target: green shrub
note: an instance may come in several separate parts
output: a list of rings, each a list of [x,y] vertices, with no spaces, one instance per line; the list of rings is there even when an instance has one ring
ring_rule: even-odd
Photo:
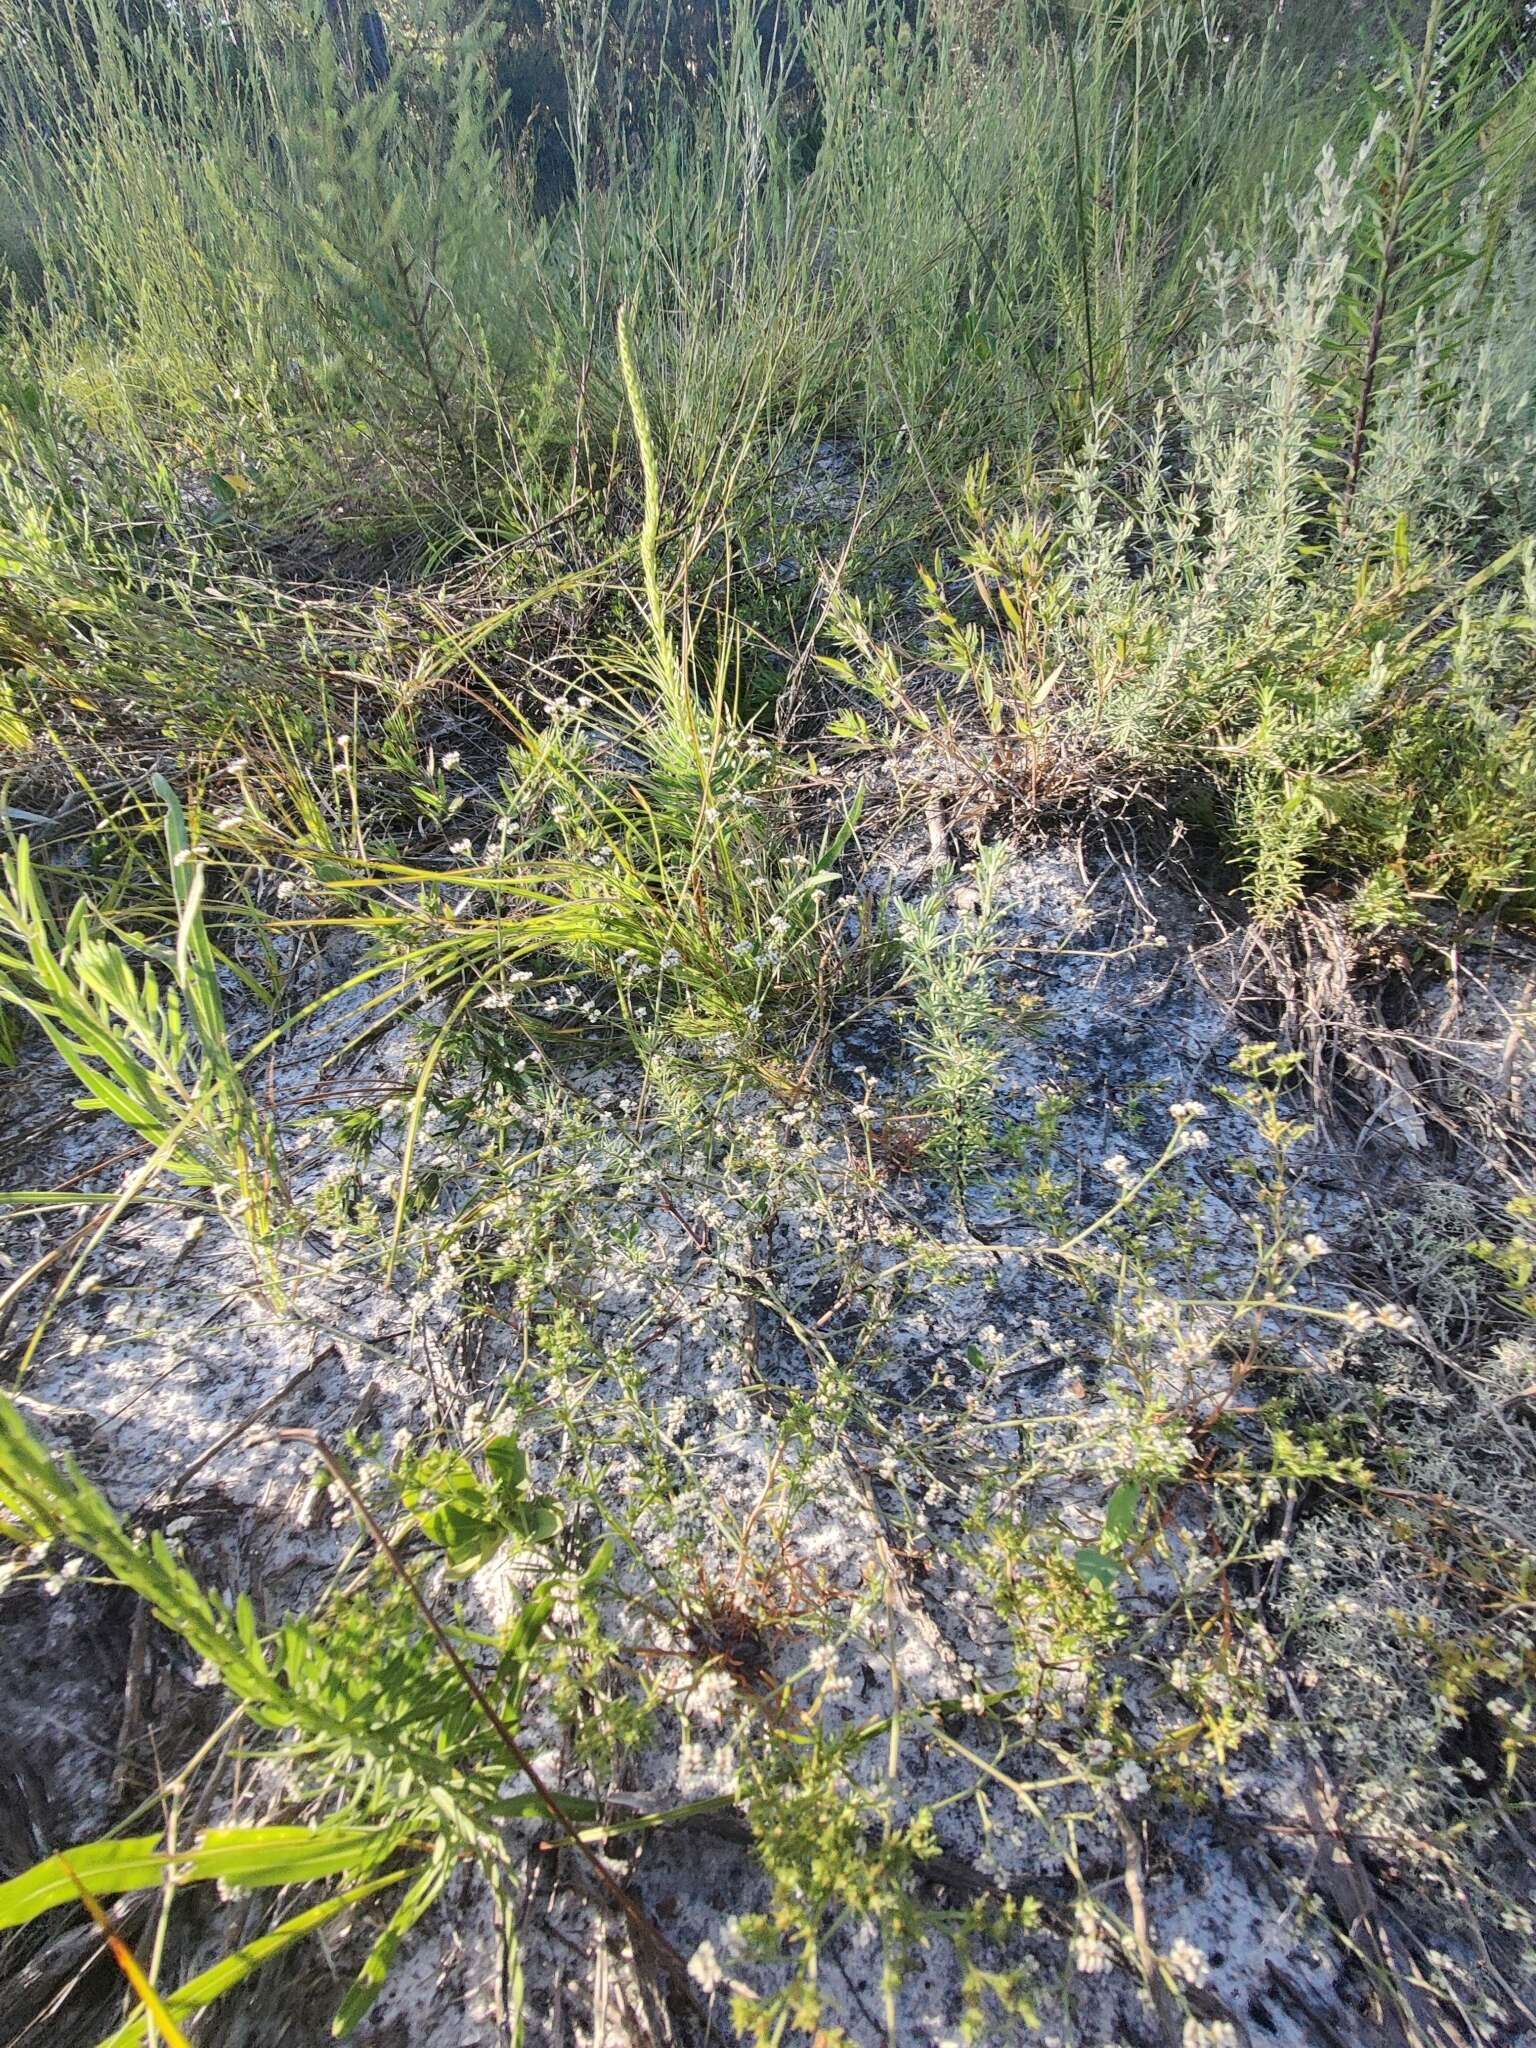
[[[1326,153],[1312,191],[1254,252],[1206,260],[1201,336],[1143,427],[1099,413],[1092,435],[1055,478],[1040,479],[1024,512],[1005,509],[989,472],[978,472],[967,491],[973,536],[961,556],[982,602],[977,621],[965,623],[938,580],[927,581],[928,656],[970,690],[1007,777],[1041,754],[1097,759],[1172,794],[1193,820],[1214,828],[1257,914],[1273,920],[1317,883],[1343,881],[1367,925],[1409,917],[1418,898],[1529,908],[1536,838],[1531,829],[1536,705],[1531,689],[1536,575],[1531,541],[1509,540],[1511,512],[1529,503],[1536,472],[1528,365],[1533,351],[1527,230],[1519,224],[1487,247],[1482,286],[1461,275],[1416,321],[1414,346],[1395,376],[1383,376],[1357,474],[1329,484],[1327,425],[1339,406],[1338,347],[1373,140],[1346,172]],[[1432,372],[1466,328],[1473,290],[1485,343],[1454,385]],[[894,706],[900,663],[864,637],[864,686]],[[1467,232],[1476,251],[1484,217],[1474,211]],[[1492,479],[1505,489],[1491,512],[1484,497]]]

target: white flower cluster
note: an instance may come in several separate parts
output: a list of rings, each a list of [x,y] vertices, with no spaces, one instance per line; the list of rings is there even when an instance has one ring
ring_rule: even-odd
[[[1202,2021],[1192,2016],[1185,2020],[1182,2033],[1182,2048],[1239,2048],[1239,2036],[1233,2023],[1223,2019]]]
[[[1178,1938],[1168,1950],[1165,1960],[1169,1971],[1177,1980],[1194,1988],[1204,1987],[1209,1981],[1211,1973],[1209,1961],[1203,1951],[1185,1938]]]
[[[706,1996],[713,1993],[724,1980],[724,1972],[713,1942],[706,1939],[695,1950],[688,1964],[688,1974]]]
[[[728,1674],[718,1668],[705,1672],[692,1687],[685,1703],[688,1716],[706,1727],[722,1726],[735,1702],[735,1687]]]
[[[1115,1785],[1120,1798],[1129,1803],[1133,1803],[1145,1795],[1150,1788],[1150,1781],[1143,1767],[1134,1761],[1125,1761],[1115,1773]]]
[[[1105,1923],[1090,1900],[1080,1900],[1076,1910],[1076,1929],[1070,1943],[1070,1951],[1075,1970],[1084,1975],[1105,1975],[1115,1967],[1116,1952]]]
[[[1341,1319],[1352,1332],[1363,1335],[1378,1327],[1401,1333],[1413,1333],[1417,1328],[1416,1320],[1411,1312],[1396,1304],[1389,1303],[1380,1305],[1373,1311],[1358,1302],[1350,1301],[1341,1313]]]

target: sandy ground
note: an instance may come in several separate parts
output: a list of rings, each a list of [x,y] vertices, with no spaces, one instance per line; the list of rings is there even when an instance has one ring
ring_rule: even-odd
[[[897,1104],[901,1023],[889,1005],[855,1024],[834,1050],[835,1099],[806,1111],[749,1096],[689,1146],[649,1115],[633,1068],[564,1063],[565,1158],[551,1152],[547,1106],[531,1118],[520,1190],[532,1206],[559,1167],[588,1192],[557,1221],[563,1256],[578,1264],[598,1359],[628,1351],[640,1370],[623,1392],[654,1430],[585,1447],[621,1500],[664,1453],[679,1468],[677,1516],[695,1534],[737,1523],[781,1480],[786,1540],[817,1599],[773,1647],[774,1669],[831,1733],[885,1711],[1009,1682],[1018,1646],[976,1592],[966,1532],[975,1503],[1065,1413],[1070,1443],[1099,1447],[1037,1485],[1033,1507],[1092,1541],[1104,1511],[1106,1445],[1124,1419],[1098,1316],[1069,1281],[1024,1254],[1045,1235],[1000,1172],[963,1214],[934,1177],[898,1174],[872,1186],[861,1144]],[[341,1234],[313,1230],[291,1249],[288,1312],[278,1315],[221,1223],[190,1220],[174,1196],[117,1222],[35,1344],[19,1392],[32,1425],[97,1479],[123,1513],[175,1536],[209,1584],[249,1587],[269,1621],[310,1604],[356,1533],[350,1513],[315,1492],[313,1454],[274,1433],[294,1427],[386,1445],[401,1431],[462,1440],[471,1413],[496,1408],[510,1384],[537,1479],[557,1492],[572,1455],[560,1365],[528,1359],[518,1317],[467,1320],[453,1264],[413,1268],[385,1290],[374,1252]],[[1050,1156],[1067,1213],[1086,1218],[1114,1194],[1102,1162],[1120,1154],[1133,1176],[1165,1143],[1171,1101],[1206,1103],[1205,1149],[1181,1164],[1202,1240],[1179,1269],[1214,1300],[1246,1279],[1253,1124],[1219,1095],[1239,1043],[1198,956],[1196,907],[1170,888],[1134,887],[1064,844],[1015,858],[1006,876],[993,985],[1001,1019],[998,1124],[1031,1126],[1061,1096]],[[0,1873],[108,1824],[213,1723],[218,1691],[160,1631],[136,1634],[133,1600],[82,1577],[50,1595],[34,1581],[0,1598],[8,1814]],[[1306,1823],[1299,1758],[1261,1743],[1237,1751],[1208,1812],[1161,1809],[1150,1824],[1149,1908],[1160,1945],[1186,1939],[1209,1958],[1209,2015],[1230,2015],[1255,2048],[1368,2038],[1331,1930],[1297,1917],[1289,1885],[1304,1860],[1282,1831]],[[903,1748],[896,1819],[932,1807],[944,1853],[992,1887],[1070,1901],[1066,1837],[1090,1882],[1117,1883],[1124,1845],[1068,1790],[1036,1811],[916,1729]],[[624,1939],[571,1876],[554,1885],[534,1829],[512,1830],[508,1856],[526,1875],[523,1945],[529,2039],[556,2044],[644,2041],[647,1988]],[[504,1950],[485,1893],[466,1873],[419,1931],[357,2039],[376,2048],[475,2048],[508,2039],[499,1996]],[[768,1896],[758,1864],[728,1828],[700,1826],[643,1838],[625,1879],[695,1972],[723,2029],[731,1978],[762,1985],[772,1973],[732,1958],[731,1925]],[[335,1026],[319,1020],[286,1040],[269,1088],[290,1111],[284,1140],[301,1205],[339,1168],[324,1106],[368,1100],[412,1073],[417,1046],[407,1025],[342,1058]],[[720,1711],[707,1686],[683,1694],[613,1790],[645,1810],[731,1788],[752,1738],[752,1719]],[[115,1132],[69,1109],[67,1089],[40,1058],[5,1083],[11,1183],[112,1185]],[[867,1272],[906,1258],[913,1239],[957,1254],[901,1289],[878,1341],[834,1311],[819,1367],[785,1317],[746,1309],[731,1276],[749,1268],[797,1320],[824,1317],[853,1245]],[[1044,2042],[1098,2048],[1157,2039],[1151,2015],[1125,1972],[1075,1976],[1056,1942],[1039,1983]],[[1300,1150],[1297,1224],[1345,1251],[1362,1226],[1360,1162],[1314,1138]],[[198,2038],[319,2042],[350,1951],[339,1943],[333,1964],[296,1967],[290,1997]],[[855,1930],[828,1941],[822,1979],[850,2041],[885,2042],[878,1950]],[[896,2000],[901,2042],[957,2041],[956,1961],[937,1943],[915,1958]],[[678,1525],[648,1509],[617,1569],[615,1629],[644,1634],[627,1602],[674,1553]],[[782,1396],[813,1391],[836,1365],[858,1377],[848,1420],[785,1444]],[[441,1168],[441,1212],[473,1200],[476,1176],[451,1126],[428,1126],[416,1164]],[[1231,1397],[1220,1360],[1190,1343],[1169,1397],[1190,1414]],[[1463,1001],[1444,1042],[1496,1078],[1521,1061]],[[16,1272],[79,1220],[51,1211],[9,1224],[4,1250]],[[467,1596],[493,1622],[519,1599],[518,1560],[502,1557],[476,1576]],[[1167,1719],[1152,1675],[1130,1676],[1125,1713],[1150,1733]],[[31,2042],[86,2040],[66,2007],[24,2035],[14,1990],[0,2015]],[[893,1532],[918,1497],[925,1555],[892,1573]],[[919,835],[887,855],[896,887],[923,887],[927,850]],[[793,1160],[767,1203],[754,1196],[753,1150]],[[215,1955],[237,1905],[210,1917],[197,1956]],[[368,1167],[387,1183],[400,1142],[393,1126]],[[1165,1594],[1153,1572],[1131,1602],[1153,1617]],[[595,1413],[620,1394],[600,1373],[585,1393]],[[8,1335],[23,1338],[43,1297],[34,1290]],[[1291,1370],[1323,1369],[1300,1331]],[[1313,1298],[1344,1300],[1324,1263]]]

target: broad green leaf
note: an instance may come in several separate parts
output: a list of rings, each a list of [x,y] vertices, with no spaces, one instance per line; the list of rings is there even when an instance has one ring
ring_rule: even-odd
[[[1075,1553],[1074,1565],[1079,1577],[1087,1584],[1098,1585],[1107,1589],[1113,1586],[1121,1573],[1121,1567],[1117,1561],[1108,1557],[1100,1550],[1092,1546],[1082,1546]]]
[[[1122,1481],[1114,1490],[1106,1507],[1104,1525],[1104,1540],[1118,1546],[1126,1542],[1134,1532],[1140,1508],[1140,1487],[1133,1481]]]
[[[499,1435],[486,1443],[483,1455],[498,1489],[498,1496],[504,1503],[517,1497],[522,1491],[526,1482],[527,1463],[515,1439],[507,1435]]]
[[[418,1518],[423,1532],[445,1552],[451,1576],[465,1577],[487,1561],[505,1540],[506,1532],[499,1522],[492,1522],[453,1500],[421,1513]]]

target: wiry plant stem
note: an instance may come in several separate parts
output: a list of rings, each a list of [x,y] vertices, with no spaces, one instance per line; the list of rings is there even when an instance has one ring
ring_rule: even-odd
[[[1079,108],[1076,49],[1074,28],[1069,14],[1065,33],[1068,85],[1072,127],[1076,218],[1081,286],[1088,404],[1090,411],[1096,402],[1098,383],[1096,363],[1092,291],[1088,242],[1088,220],[1084,189],[1084,157]]]
[[[1347,525],[1365,454],[1382,358],[1386,322],[1394,281],[1403,248],[1403,229],[1409,194],[1418,165],[1418,157],[1433,70],[1434,52],[1443,13],[1443,0],[1432,0],[1426,21],[1408,125],[1402,140],[1396,174],[1388,197],[1375,290],[1362,367],[1360,389],[1352,426],[1349,455],[1341,507],[1341,525]]]

